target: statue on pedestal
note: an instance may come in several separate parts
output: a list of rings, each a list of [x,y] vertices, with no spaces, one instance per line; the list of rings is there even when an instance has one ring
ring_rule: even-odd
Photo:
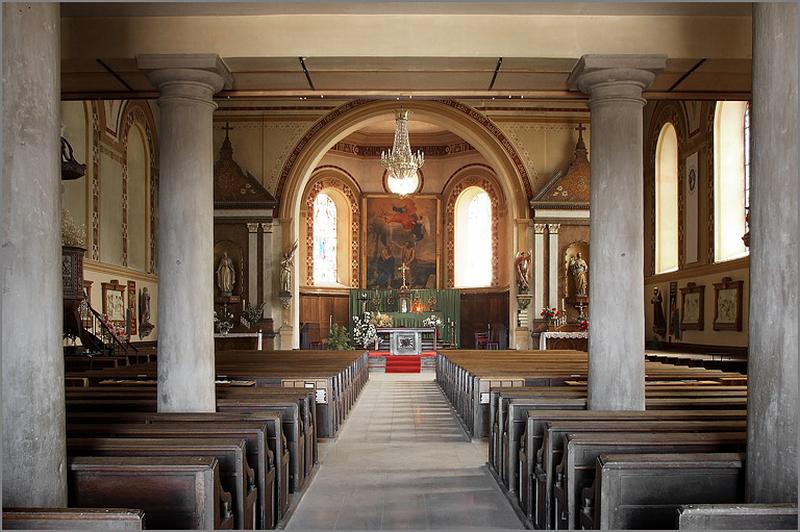
[[[529,290],[529,272],[531,260],[531,254],[527,251],[523,250],[516,254],[515,263],[515,268],[518,292],[521,293],[527,293]]]
[[[665,317],[662,304],[663,298],[658,287],[654,287],[653,292],[653,298],[650,300],[653,305],[653,329],[654,333],[661,337],[665,336],[667,328],[666,318]]]
[[[292,247],[284,253],[280,261],[281,271],[280,275],[281,289],[281,293],[286,293],[291,294],[292,283],[291,282],[292,278],[293,258],[298,245],[297,241],[295,241]]]
[[[216,271],[217,284],[223,296],[227,297],[231,296],[235,282],[236,275],[233,262],[226,252],[224,252]]]
[[[582,257],[582,253],[578,252],[575,257],[572,258],[569,265],[569,270],[574,282],[575,296],[588,296],[588,265]]]

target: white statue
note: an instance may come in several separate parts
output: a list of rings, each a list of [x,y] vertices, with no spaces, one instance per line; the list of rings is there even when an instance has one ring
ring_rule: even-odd
[[[528,273],[530,268],[531,256],[530,252],[524,250],[517,253],[515,259],[515,270],[517,281],[517,285],[519,293],[527,293],[529,289],[529,277]]]
[[[281,267],[280,280],[282,293],[291,293],[291,286],[293,262],[293,257],[298,245],[296,240],[292,247],[283,254],[280,263]]]
[[[224,297],[232,294],[236,276],[233,262],[226,252],[224,252],[216,272],[217,284]]]
[[[582,257],[582,253],[578,252],[575,257],[571,259],[569,267],[570,272],[573,278],[575,291],[575,296],[588,296],[588,265]]]

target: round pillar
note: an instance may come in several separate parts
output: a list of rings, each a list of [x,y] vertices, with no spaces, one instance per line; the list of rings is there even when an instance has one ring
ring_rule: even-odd
[[[66,481],[64,366],[62,338],[61,210],[60,193],[60,6],[53,3],[7,3],[2,6],[3,54],[2,120],[3,158],[0,236],[2,244],[2,326],[0,344],[2,348],[3,458],[3,507],[63,507],[67,504]]]
[[[609,56],[587,55],[580,59],[570,77],[570,84],[588,94],[591,114],[591,202],[590,245],[592,260],[589,268],[591,297],[589,336],[588,407],[597,410],[643,410],[645,406],[644,367],[643,178],[643,91],[653,80],[656,72],[665,68],[666,57],[658,55],[615,55]]]
[[[215,55],[146,55],[137,57],[138,67],[148,71],[149,80],[159,88],[159,152],[160,168],[159,191],[158,408],[159,412],[215,412],[214,313],[213,216],[213,169],[212,116],[216,106],[212,96],[224,86],[230,75],[222,61]]]
[[[798,248],[798,207],[800,160],[797,143],[798,135],[798,27],[800,23],[800,10],[795,3],[754,3],[753,8],[753,85],[752,118],[753,145],[750,232],[750,282],[746,496],[748,502],[761,503],[796,502],[798,497],[797,458],[798,432],[798,266],[800,259]]]

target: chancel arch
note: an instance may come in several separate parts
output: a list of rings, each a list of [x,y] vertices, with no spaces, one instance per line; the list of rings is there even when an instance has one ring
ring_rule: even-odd
[[[296,240],[304,242],[300,268],[294,270],[293,296],[284,318],[282,345],[299,345],[300,311],[300,288],[310,286],[309,275],[313,275],[313,259],[309,251],[313,238],[309,242],[308,219],[302,212],[309,213],[308,192],[318,176],[317,170],[330,150],[343,139],[371,125],[393,119],[396,111],[401,107],[410,111],[412,120],[436,125],[462,139],[472,147],[486,166],[492,169],[492,185],[487,193],[494,195],[501,206],[493,210],[498,213],[498,223],[504,210],[507,220],[526,220],[530,217],[528,203],[532,195],[530,178],[522,158],[498,126],[484,115],[473,108],[459,102],[449,100],[433,101],[404,101],[401,105],[394,101],[372,101],[354,100],[339,107],[315,123],[297,144],[287,160],[280,175],[275,195],[278,199],[279,219],[283,220],[281,235],[285,247]],[[508,285],[513,261],[501,262],[504,250],[500,248],[495,255],[491,286]],[[519,223],[517,233],[510,228],[496,231],[500,239],[504,239],[511,248],[527,240],[527,224]],[[446,195],[442,188],[452,185],[439,182],[439,190],[433,190],[437,182],[428,171],[421,192]],[[382,173],[375,175],[354,175],[354,179],[374,180],[382,190]],[[355,262],[351,270],[351,281],[348,286],[354,286],[352,274],[358,266]],[[512,300],[509,306],[509,315],[514,315],[515,305]],[[448,241],[437,236],[440,247]],[[442,278],[442,287],[450,285]]]

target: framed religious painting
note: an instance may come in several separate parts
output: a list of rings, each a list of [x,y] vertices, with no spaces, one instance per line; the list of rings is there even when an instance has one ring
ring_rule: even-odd
[[[375,195],[365,196],[362,218],[363,245],[362,252],[362,286],[368,288],[399,289],[404,285],[409,288],[438,288],[440,276],[440,201],[436,195],[414,195],[409,196]]]
[[[111,324],[117,327],[125,327],[126,315],[125,294],[127,290],[127,286],[119,283],[117,280],[113,280],[109,283],[102,283],[102,310],[103,314]]]
[[[704,285],[698,285],[690,281],[686,287],[680,289],[681,295],[681,330],[704,330]]]
[[[742,316],[743,280],[734,281],[729,277],[724,277],[720,283],[714,283],[715,299],[715,310],[713,326],[713,330],[727,330],[742,331]]]

